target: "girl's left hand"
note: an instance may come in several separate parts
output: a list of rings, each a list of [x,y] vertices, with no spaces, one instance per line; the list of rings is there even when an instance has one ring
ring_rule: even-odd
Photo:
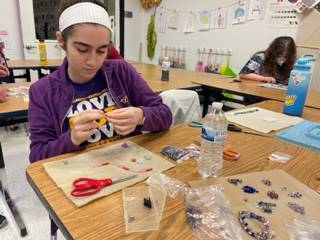
[[[142,125],[144,120],[144,116],[143,111],[141,108],[133,107],[129,107],[125,108],[120,108],[106,114],[108,121],[111,122],[116,132],[120,135],[126,135],[134,131],[137,125]]]

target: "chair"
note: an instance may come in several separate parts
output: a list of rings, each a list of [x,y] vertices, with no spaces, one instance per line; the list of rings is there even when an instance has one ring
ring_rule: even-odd
[[[195,91],[189,90],[179,90],[173,89],[175,90],[170,90],[164,91],[159,94],[162,98],[164,103],[169,107],[172,113],[172,125],[184,122],[190,122],[194,120],[198,120],[201,116],[200,111],[201,113],[200,107],[199,96]]]

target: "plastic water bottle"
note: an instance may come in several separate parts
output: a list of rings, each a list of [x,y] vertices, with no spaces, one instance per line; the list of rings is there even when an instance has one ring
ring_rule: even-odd
[[[161,78],[162,81],[169,81],[169,76],[170,64],[169,57],[165,56],[163,59],[161,66],[162,67]]]
[[[40,62],[41,65],[48,65],[47,54],[46,50],[46,46],[44,40],[40,39],[38,45],[39,52]]]
[[[305,58],[299,58],[296,63],[295,63],[290,75],[287,92],[284,105],[283,112],[287,114],[295,116],[299,116],[302,114],[306,97],[308,91],[308,87],[311,76],[311,64],[309,63],[309,59]]]
[[[200,159],[198,163],[198,170],[199,174],[203,177],[215,177],[219,176],[223,165],[223,146],[226,139],[228,122],[222,110],[222,103],[218,102],[212,102],[212,110],[205,116],[201,133],[201,152]]]

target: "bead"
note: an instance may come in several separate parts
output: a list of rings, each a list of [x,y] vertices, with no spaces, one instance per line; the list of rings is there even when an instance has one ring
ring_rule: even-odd
[[[227,179],[228,183],[236,185],[239,183],[240,185],[242,182],[242,180],[237,178],[229,178]]]
[[[294,198],[301,198],[302,196],[302,194],[298,192],[292,192],[288,194],[289,197]]]
[[[242,188],[243,192],[251,194],[253,193],[257,193],[260,192],[253,187],[247,185]]]
[[[271,184],[272,184],[270,180],[266,179],[264,179],[263,178],[262,183],[267,186],[271,186]]]
[[[267,194],[271,199],[278,199],[279,195],[273,190],[272,191],[268,191]]]
[[[292,209],[296,212],[302,214],[300,215],[305,215],[305,208],[302,206],[296,203],[288,202],[288,207]]]
[[[267,240],[272,238],[273,236],[272,231],[269,226],[269,222],[263,217],[256,214],[252,212],[244,211],[240,211],[239,214],[239,218],[240,224],[243,229],[248,235],[253,237],[258,240]],[[260,231],[256,231],[250,228],[245,220],[249,220],[247,219],[252,219],[256,220],[262,224]]]
[[[281,188],[282,191],[286,191],[287,190],[287,186],[286,188],[285,186]]]
[[[146,198],[145,196],[144,201],[144,206],[148,207],[150,210],[152,207],[152,203],[150,197]]]
[[[128,222],[133,222],[135,218],[134,216],[129,216],[129,218]]]

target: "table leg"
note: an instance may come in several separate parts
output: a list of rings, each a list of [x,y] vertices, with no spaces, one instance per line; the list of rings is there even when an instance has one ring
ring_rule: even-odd
[[[18,210],[15,205],[8,192],[7,183],[7,179],[5,169],[5,164],[2,151],[1,142],[0,143],[0,190],[11,212],[17,226],[20,232],[20,236],[23,237],[27,235],[27,230],[25,225]]]

